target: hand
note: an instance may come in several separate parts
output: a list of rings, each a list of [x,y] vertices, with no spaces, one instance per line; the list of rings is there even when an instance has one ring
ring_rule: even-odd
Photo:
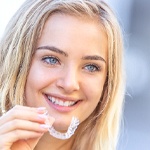
[[[46,109],[44,108],[34,108],[22,106],[15,106],[14,108],[9,111],[4,115],[0,117],[0,150],[33,150],[39,140],[45,132],[47,132],[49,127],[53,124],[54,120],[54,118],[50,117],[48,119],[48,116],[44,115],[46,111]],[[46,121],[49,120],[49,125],[45,124]]]

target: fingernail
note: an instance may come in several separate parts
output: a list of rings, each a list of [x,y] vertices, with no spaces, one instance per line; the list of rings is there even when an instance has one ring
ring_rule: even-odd
[[[44,114],[39,114],[38,117],[44,119],[46,119],[48,117]]]
[[[46,113],[47,112],[46,107],[38,107],[37,109],[39,113]]]
[[[55,118],[51,117],[52,116],[47,116],[47,118],[45,120],[45,124],[50,126],[50,128],[55,121]]]
[[[36,109],[41,110],[46,110],[46,107],[39,107]]]
[[[51,127],[52,126],[50,126],[46,124],[42,124],[39,126],[43,129],[47,129]]]

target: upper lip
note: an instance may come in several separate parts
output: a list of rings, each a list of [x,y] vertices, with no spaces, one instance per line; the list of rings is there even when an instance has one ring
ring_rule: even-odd
[[[60,95],[56,94],[47,94],[49,93],[45,94],[47,96],[54,97],[59,99],[63,101],[71,101],[76,102],[80,100],[81,100],[81,99],[73,97],[65,96]]]

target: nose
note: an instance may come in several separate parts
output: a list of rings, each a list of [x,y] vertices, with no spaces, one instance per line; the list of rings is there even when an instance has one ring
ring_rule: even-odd
[[[63,70],[59,76],[59,77],[56,82],[57,87],[61,89],[66,93],[71,93],[75,91],[78,91],[80,87],[79,82],[79,76],[76,70],[74,69],[67,68]],[[73,68],[72,66],[71,68]]]

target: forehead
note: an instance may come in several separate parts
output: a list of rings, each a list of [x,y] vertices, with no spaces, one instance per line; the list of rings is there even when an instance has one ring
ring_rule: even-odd
[[[77,15],[70,13],[65,13],[55,12],[50,15],[46,21],[44,26],[42,27],[45,28],[51,28],[55,27],[54,28],[58,27],[58,25],[63,25],[63,22],[65,25],[65,23],[69,25],[73,25],[73,24],[70,23],[74,23],[74,26],[76,28],[80,27],[79,26],[79,23],[83,25],[83,26],[86,25],[90,25],[86,28],[85,28],[87,31],[90,30],[90,26],[94,29],[92,26],[93,24],[93,26],[97,26],[97,28],[101,33],[102,31],[103,35],[105,34],[106,39],[107,37],[107,33],[103,23],[102,22],[99,16],[98,15],[94,15],[90,16],[89,14],[78,14],[80,15],[76,14]],[[75,25],[77,25],[78,23],[78,26]]]
[[[99,52],[104,53],[105,53],[105,59],[107,55],[106,53],[107,51],[107,36],[104,29],[99,20],[95,19],[93,19],[90,17],[84,15],[79,17],[75,16],[57,13],[52,15],[47,19],[43,29],[42,34],[39,40],[38,45],[51,45],[67,51],[72,49],[75,50],[81,50],[84,52],[88,51],[89,53],[93,53],[95,50],[95,54]]]

